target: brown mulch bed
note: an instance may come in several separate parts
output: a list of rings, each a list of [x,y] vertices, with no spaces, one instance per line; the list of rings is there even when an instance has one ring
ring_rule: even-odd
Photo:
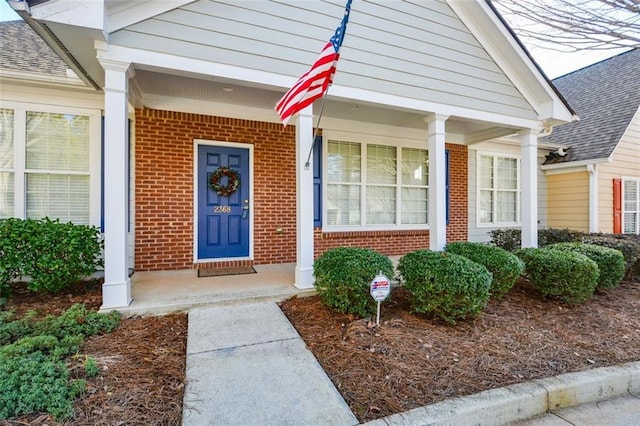
[[[88,338],[79,354],[92,356],[100,368],[100,374],[94,378],[87,379],[87,393],[76,401],[74,417],[64,423],[71,425],[179,425],[182,421],[182,405],[185,381],[187,322],[186,313],[162,316],[123,318],[121,324],[113,333]],[[15,311],[18,316],[31,309],[35,310],[43,316],[49,314],[59,314],[75,303],[84,303],[89,309],[98,310],[101,304],[101,282],[77,283],[67,291],[56,295],[39,295],[25,290],[23,286],[15,286],[7,308]],[[8,425],[58,425],[48,414],[38,414],[23,417],[4,423]],[[71,361],[70,369],[80,368],[72,362],[82,363],[84,356]]]
[[[451,326],[425,316],[411,314],[402,288],[394,288],[391,300],[383,303],[381,325],[373,328],[369,320],[337,313],[323,306],[317,297],[295,298],[282,303],[281,307],[327,372],[359,419],[365,421],[449,398],[537,378],[640,360],[640,283],[625,282],[616,289],[600,292],[583,305],[571,307],[537,296],[525,281],[520,281],[504,299],[491,300],[485,312],[478,318]],[[88,380],[88,393],[75,404],[75,416],[66,424],[81,425],[177,425],[181,423],[185,375],[187,319],[183,313],[158,317],[137,317],[124,319],[114,333],[89,338],[80,352],[96,359],[101,369],[100,376]],[[21,314],[31,308],[43,314],[58,314],[76,302],[97,310],[101,302],[100,283],[76,284],[67,294],[40,296],[17,288],[8,306]],[[12,420],[9,425],[55,425],[50,416],[39,414]]]
[[[383,303],[380,325],[376,327],[368,320],[334,312],[323,305],[317,296],[291,299],[282,303],[281,308],[298,331],[360,421],[367,421],[453,397],[465,395],[533,379],[640,360],[640,283],[625,282],[615,289],[599,292],[583,305],[572,307],[537,296],[526,281],[520,281],[503,299],[491,300],[485,312],[477,318],[450,326],[440,321],[409,313],[409,305],[402,288],[394,288],[390,301]]]

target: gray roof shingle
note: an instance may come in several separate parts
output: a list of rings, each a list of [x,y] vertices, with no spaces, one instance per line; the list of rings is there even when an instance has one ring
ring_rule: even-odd
[[[634,49],[555,79],[553,83],[572,106],[581,120],[555,127],[550,135],[544,139],[549,142],[571,147],[565,157],[548,158],[545,164],[562,163],[606,158],[610,156],[620,140],[640,105],[640,49]]]
[[[0,38],[2,47],[0,50],[0,68],[9,70],[45,74],[64,77],[66,76],[67,65],[62,60],[26,22],[22,21],[9,21],[5,22],[0,22]]]

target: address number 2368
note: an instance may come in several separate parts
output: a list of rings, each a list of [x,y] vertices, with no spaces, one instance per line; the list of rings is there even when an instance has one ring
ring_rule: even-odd
[[[231,207],[229,206],[214,206],[214,213],[230,213],[231,211]]]

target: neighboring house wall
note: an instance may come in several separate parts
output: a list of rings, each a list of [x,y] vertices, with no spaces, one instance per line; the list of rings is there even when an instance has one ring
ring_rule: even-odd
[[[514,117],[536,120],[539,116],[444,0],[416,3],[406,2],[360,2],[352,12],[335,84],[342,87],[359,89],[412,99],[432,100],[445,104]],[[328,34],[335,29],[335,20],[326,17],[342,15],[342,5],[326,3],[298,2],[294,5],[286,2],[219,2],[200,0],[109,34],[109,44],[207,61],[218,64],[297,78],[314,62]]]
[[[570,173],[552,174],[547,176],[548,189],[548,223],[550,228],[567,228],[585,232],[589,232],[589,176],[587,172],[574,172]]]
[[[508,223],[495,226],[483,224],[479,223],[478,214],[478,156],[484,154],[502,157],[520,159],[520,147],[511,145],[500,145],[493,143],[485,143],[476,145],[468,151],[468,174],[469,178],[468,191],[468,240],[474,242],[490,242],[490,237],[489,233],[493,230],[507,228],[521,228],[521,214],[517,223]],[[547,227],[547,183],[543,172],[538,172],[538,220],[539,228]],[[544,152],[539,151],[538,164],[541,165],[544,161]],[[522,188],[520,182],[519,186],[521,193]],[[517,179],[520,181],[520,175]]]
[[[613,179],[636,178],[640,178],[640,109],[638,109],[632,121],[615,149],[613,153],[611,162],[598,165],[598,181],[599,203],[598,209],[599,215],[598,219],[600,232],[609,233],[613,232]]]

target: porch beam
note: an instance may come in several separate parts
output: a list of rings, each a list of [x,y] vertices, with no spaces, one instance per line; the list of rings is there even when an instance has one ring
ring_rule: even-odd
[[[313,163],[311,161],[308,169],[304,166],[309,152],[313,145],[313,116],[312,107],[308,106],[298,114],[296,124],[296,215],[297,219],[296,236],[296,248],[295,287],[299,289],[309,289],[314,287],[313,269],[314,249],[313,192]]]
[[[538,247],[538,186],[537,182],[538,176],[537,152],[538,144],[538,129],[525,129],[519,133],[521,144],[521,215],[522,220],[521,239],[521,244],[523,248],[528,247]]]
[[[446,140],[445,123],[449,116],[442,114],[431,114],[425,118],[428,128],[429,171],[428,169],[429,181],[428,210],[429,228],[429,249],[435,251],[440,251],[444,250],[446,243],[446,161],[445,144]]]
[[[102,290],[103,302],[101,309],[110,309],[128,306],[131,302],[131,283],[128,273],[127,245],[128,189],[127,175],[129,160],[127,143],[128,135],[128,83],[131,64],[111,61],[100,61],[105,71],[105,96],[104,161],[105,245],[105,278]]]

